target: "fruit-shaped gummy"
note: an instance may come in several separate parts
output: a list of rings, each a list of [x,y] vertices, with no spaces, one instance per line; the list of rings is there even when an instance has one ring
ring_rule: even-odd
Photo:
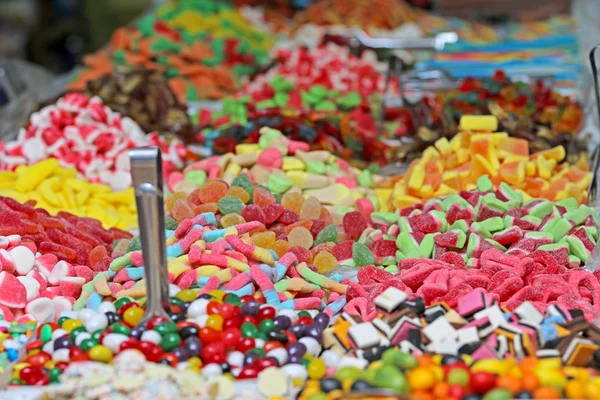
[[[289,251],[292,246],[286,241],[282,240],[276,240],[270,247],[271,250],[275,251],[275,253],[279,256],[277,257],[282,257],[285,253]]]
[[[275,204],[276,200],[269,190],[260,187],[256,187],[253,192],[253,203],[261,207],[264,207],[268,205]]]
[[[297,222],[296,222],[285,227],[283,231],[286,235],[290,235],[289,234],[294,228],[299,227],[303,227],[310,231],[311,228],[313,224],[313,222],[309,220],[302,220]]]
[[[195,216],[195,212],[186,200],[182,199],[177,199],[171,211],[172,218],[179,222],[187,218],[191,218]]]
[[[195,215],[208,212],[215,213],[217,213],[218,209],[218,203],[208,203],[204,204],[194,205],[193,208]]]
[[[337,266],[338,262],[336,258],[330,253],[326,251],[321,251],[314,257],[313,262],[319,273],[323,274],[327,273]]]
[[[184,193],[178,192],[180,193],[173,193],[166,201],[166,205],[165,205],[168,212],[172,211],[176,201],[179,199],[187,199],[188,196]]]
[[[263,212],[265,216],[265,221],[266,225],[271,225],[281,217],[284,211],[283,205],[279,204],[271,204],[269,205],[268,205],[263,208]]]
[[[247,205],[242,209],[242,217],[247,221],[256,221],[260,222],[264,224],[265,222],[265,216],[260,206],[253,204]]]
[[[282,223],[287,225],[292,224],[298,221],[299,219],[299,215],[295,211],[286,209],[279,218],[278,220]]]
[[[320,201],[316,198],[310,195],[303,203],[299,214],[301,220],[312,219],[319,219],[321,211],[321,205]]]
[[[254,242],[257,246],[265,248],[269,248],[274,244],[276,239],[276,235],[274,232],[270,231],[266,231],[264,232],[259,232],[252,235],[252,238]]]
[[[225,196],[229,188],[225,182],[218,180],[214,180],[206,183],[204,187],[201,188],[197,194],[200,201],[204,203],[218,202],[221,198]]]
[[[359,238],[361,234],[365,231],[368,226],[368,223],[364,216],[358,211],[354,211],[345,214],[343,218],[343,226],[346,233],[351,239],[355,239]]]
[[[304,227],[295,227],[288,235],[288,242],[293,246],[298,246],[302,247],[306,249],[310,249],[314,241],[313,237],[309,230]]]
[[[231,196],[236,197],[241,200],[244,204],[247,204],[251,197],[249,193],[247,192],[242,188],[238,186],[231,186],[228,190],[226,194],[226,196]]]
[[[303,204],[305,200],[302,194],[297,192],[288,192],[282,196],[281,203],[285,209],[294,211],[295,213],[300,214]]]
[[[221,217],[220,222],[221,226],[225,228],[246,222],[244,218],[241,215],[233,213],[232,214],[228,214]]]

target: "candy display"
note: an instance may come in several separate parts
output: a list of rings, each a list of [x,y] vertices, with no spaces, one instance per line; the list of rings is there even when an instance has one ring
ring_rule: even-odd
[[[67,168],[61,167],[59,161],[53,157],[29,166],[21,166],[15,171],[4,171],[0,172],[2,183],[0,195],[13,198],[21,203],[35,201],[36,206],[44,209],[53,216],[62,211],[68,211],[78,216],[98,219],[106,229],[114,227],[126,230],[133,228],[138,225],[132,188],[118,192],[114,192],[106,185],[95,183],[77,177],[78,171],[74,168]]]
[[[493,186],[497,187],[502,182],[510,184],[512,188],[525,195],[526,199],[540,197],[552,200],[562,200],[573,198],[580,203],[586,202],[588,188],[592,178],[586,161],[582,158],[574,166],[564,161],[566,153],[564,147],[560,146],[530,155],[528,140],[509,137],[505,132],[497,132],[497,119],[493,116],[462,116],[460,125],[461,131],[450,140],[443,138],[425,150],[422,157],[413,161],[402,178],[395,183],[392,201],[395,208],[406,207],[426,199],[454,193],[474,187],[477,179],[484,175],[490,175]]]
[[[127,73],[116,72],[87,83],[85,94],[90,97],[98,96],[103,100],[104,104],[114,111],[131,118],[140,125],[144,132],[157,132],[163,135],[174,135],[186,142],[192,142],[194,131],[187,112],[187,107],[180,103],[166,81],[158,71],[135,71]]]
[[[68,399],[281,399],[320,400],[391,398],[431,400],[600,399],[600,271],[596,271],[600,221],[594,202],[596,168],[583,106],[552,80],[520,79],[513,64],[496,62],[522,56],[529,69],[568,79],[572,50],[568,20],[508,26],[506,33],[453,19],[441,20],[400,1],[176,1],[160,2],[128,26],[116,29],[106,47],[83,58],[84,65],[64,96],[33,113],[19,132],[0,144],[0,375],[14,398]],[[353,46],[357,28],[381,38],[429,37],[445,30],[458,32],[460,41],[443,52],[381,51]],[[426,71],[421,67],[454,64],[486,67],[459,82],[444,70]],[[504,54],[493,53],[492,64],[481,58],[495,47]],[[396,71],[386,71],[393,52]]]
[[[256,132],[262,125],[280,127],[290,138],[310,143],[313,149],[323,149],[357,159],[385,161],[385,146],[376,139],[377,129],[377,115],[375,110],[379,109],[386,77],[380,72],[386,67],[378,62],[374,53],[366,52],[360,57],[352,56],[347,48],[330,43],[324,46],[310,50],[299,48],[292,51],[280,51],[278,55],[279,64],[264,74],[259,75],[239,92],[236,98],[225,100],[222,111],[211,114],[211,126],[205,134],[217,149],[227,148],[243,141],[256,142]],[[214,139],[213,129],[225,130]],[[393,81],[390,91],[397,90],[397,82]],[[283,123],[276,122],[280,114],[284,119]],[[202,114],[198,119],[205,121]]]
[[[206,99],[218,99],[236,89],[237,78],[254,73],[263,65],[268,64],[268,51],[272,44],[267,32],[259,30],[246,21],[240,13],[224,1],[171,1],[164,4],[129,27],[120,28],[113,33],[108,48],[86,56],[84,62],[88,68],[79,74],[69,88],[76,90],[82,90],[88,81],[97,79],[112,72],[116,67],[124,67],[129,70],[144,69],[158,71],[163,75],[181,103]]]
[[[75,168],[81,175],[93,182],[100,182],[108,185],[114,190],[123,190],[131,186],[127,150],[136,146],[159,146],[163,151],[164,169],[166,174],[178,168],[182,168],[184,160],[190,157],[186,148],[179,140],[166,141],[155,133],[146,135],[134,121],[115,112],[106,107],[99,98],[90,98],[78,93],[69,93],[58,100],[56,104],[45,107],[38,112],[33,113],[27,126],[21,129],[15,141],[0,142],[0,170],[12,170],[21,165],[31,165],[52,157],[57,159],[62,166]]]

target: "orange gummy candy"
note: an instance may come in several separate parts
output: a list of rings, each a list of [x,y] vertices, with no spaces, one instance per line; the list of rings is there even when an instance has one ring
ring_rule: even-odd
[[[302,194],[296,192],[288,193],[284,194],[281,199],[281,203],[285,209],[288,209],[294,211],[299,214],[300,214],[303,204],[305,200]]]
[[[200,189],[197,195],[199,199],[202,203],[209,203],[216,202],[225,196],[229,188],[227,184],[223,181],[215,180],[215,181],[206,182],[205,186]]]

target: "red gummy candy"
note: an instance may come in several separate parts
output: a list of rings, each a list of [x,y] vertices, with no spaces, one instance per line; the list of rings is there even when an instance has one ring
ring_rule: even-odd
[[[63,259],[67,261],[72,262],[76,259],[77,255],[76,251],[68,247],[64,246],[55,243],[44,241],[39,246],[39,250],[41,254],[47,253],[51,253],[56,255],[59,259]]]
[[[419,231],[425,234],[430,233],[435,233],[440,231],[441,226],[440,222],[435,219],[434,216],[428,213],[424,213],[426,214],[421,214],[414,216],[413,220]]]
[[[357,274],[358,281],[362,284],[367,285],[378,283],[385,282],[393,278],[392,274],[388,272],[371,265],[360,268]]]
[[[466,264],[463,258],[459,253],[452,251],[448,251],[441,255],[439,259],[442,261],[461,269],[467,269]]]
[[[359,238],[361,234],[365,231],[368,226],[368,222],[365,218],[361,213],[357,211],[353,211],[345,214],[343,218],[343,226],[346,233],[351,239],[355,239]]]
[[[324,229],[325,225],[325,221],[321,219],[312,219],[312,225],[310,229],[310,231],[314,238]]]
[[[311,255],[311,253],[308,249],[298,246],[294,246],[289,249],[290,253],[291,251],[297,258],[299,263],[308,261]]]
[[[335,245],[333,249],[333,254],[339,262],[344,260],[352,259],[352,254],[353,240],[346,240]]]
[[[518,241],[523,237],[523,231],[518,226],[514,226],[509,229],[504,231],[493,234],[493,240],[494,240],[503,245],[509,245]]]
[[[265,216],[265,224],[267,225],[271,225],[281,217],[284,211],[284,207],[280,204],[269,204],[264,207],[263,208],[263,212]]]
[[[299,221],[299,215],[295,211],[287,209],[285,209],[282,214],[279,218],[278,220],[282,223],[288,225],[296,222]]]
[[[398,248],[394,240],[378,240],[371,245],[370,248],[376,257],[380,258],[383,257],[395,257],[396,252]]]
[[[242,212],[241,214],[243,218],[244,218],[246,222],[255,221],[262,222],[264,225],[265,221],[265,216],[261,208],[258,205],[252,204],[251,205],[247,205],[242,208]]]

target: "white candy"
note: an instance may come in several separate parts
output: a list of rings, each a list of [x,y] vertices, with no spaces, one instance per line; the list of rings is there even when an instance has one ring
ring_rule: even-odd
[[[232,351],[227,357],[227,362],[233,367],[238,367],[243,365],[244,355],[242,352],[238,351]]]
[[[65,348],[61,349],[59,349],[54,351],[52,355],[52,360],[56,362],[63,361],[67,362],[70,360],[69,353],[69,349]]]
[[[98,313],[93,316],[85,323],[85,327],[88,332],[93,332],[100,329],[103,330],[108,326],[108,320],[106,316],[106,315]]]
[[[197,299],[192,302],[189,306],[187,312],[189,316],[193,318],[202,315],[206,315],[207,313],[207,306],[209,301],[206,299]]]
[[[110,349],[115,354],[119,352],[120,345],[125,341],[129,339],[126,335],[115,333],[108,333],[104,338],[102,342],[102,344]]]
[[[300,364],[287,364],[282,367],[283,371],[289,376],[293,379],[295,379],[299,378],[303,381],[307,379],[308,377],[308,373],[305,367]]]
[[[302,337],[297,341],[305,345],[309,354],[316,355],[320,353],[321,351],[321,346],[317,340],[311,337]]]
[[[12,348],[13,349],[17,349],[19,348],[19,344],[16,340],[12,339],[6,339],[3,343],[3,347],[6,349]]]
[[[257,338],[255,340],[255,348],[263,348],[265,344],[265,341],[263,339]]]
[[[299,318],[297,314],[294,310],[287,309],[279,310],[279,311],[277,315],[287,316],[291,320],[292,324],[296,322]]]
[[[80,346],[80,345],[83,340],[91,338],[92,336],[90,333],[86,332],[82,332],[78,333],[75,339],[75,344],[76,346]]]
[[[67,331],[61,328],[59,328],[52,332],[51,337],[51,339],[55,340],[66,335],[68,335]]]
[[[173,284],[169,284],[169,295],[170,297],[174,297],[175,295],[181,291],[181,290],[178,286]],[[123,153],[126,154],[128,153]]]
[[[207,315],[200,315],[192,319],[201,327],[205,327],[209,316]]]
[[[44,321],[48,318],[53,318],[54,314],[54,304],[52,300],[47,298],[37,298],[26,305],[25,311],[33,316],[35,320],[40,322]]]
[[[54,315],[57,316],[62,316],[65,312],[69,312],[72,311],[72,307],[73,307],[72,303],[66,297],[62,296],[58,296],[51,301],[53,301],[54,309]]]
[[[48,354],[53,354],[54,350],[54,340],[50,340],[42,346],[42,351]]]
[[[86,308],[79,311],[78,315],[78,319],[85,325],[85,324],[90,318],[96,314],[97,313],[93,310],[89,309]]]
[[[157,344],[159,344],[162,338],[161,337],[159,333],[153,330],[150,330],[143,332],[141,336],[141,341],[146,341],[151,342]]]
[[[184,371],[187,367],[191,365],[189,362],[179,362],[176,367],[178,371]]]
[[[341,356],[337,353],[331,350],[325,350],[321,355],[320,357],[326,366],[326,367],[331,368],[337,367],[338,364],[341,360]]]
[[[25,275],[31,271],[35,263],[35,256],[33,252],[28,248],[24,246],[17,246],[12,249],[9,252],[14,261],[15,265],[16,272],[20,275]]]
[[[219,364],[213,363],[209,363],[202,368],[202,373],[203,377],[207,377],[206,378],[214,376],[221,376],[223,373],[222,369]]]
[[[102,301],[104,302],[101,302],[97,309],[97,312],[103,314],[105,314],[107,312],[116,312],[116,308],[112,302],[106,301]]]
[[[27,295],[27,301],[31,301],[35,299],[39,296],[39,292],[40,286],[39,282],[32,278],[25,276],[18,276],[17,278],[21,283],[25,287]]]
[[[63,260],[59,261],[56,264],[50,273],[48,277],[48,282],[54,285],[58,285],[61,278],[68,276],[69,264]]]
[[[267,353],[266,356],[269,357],[273,357],[277,359],[279,363],[279,365],[284,365],[285,363],[288,359],[288,354],[286,350],[282,348],[275,348]]]

